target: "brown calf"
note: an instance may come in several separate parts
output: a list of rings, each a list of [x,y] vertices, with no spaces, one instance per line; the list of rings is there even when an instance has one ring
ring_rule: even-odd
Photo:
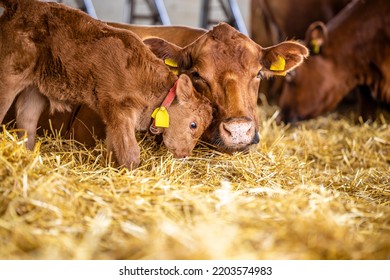
[[[44,109],[38,122],[38,134],[42,134],[53,131],[58,132],[61,136],[74,139],[81,143],[91,147],[96,146],[96,139],[105,139],[105,126],[98,114],[87,106],[83,104],[72,106],[71,110],[62,112],[58,111],[50,113],[48,106]],[[127,24],[112,22],[107,22],[107,24],[113,27],[130,30],[143,39],[150,37],[157,37],[165,39],[176,45],[183,47],[194,41],[208,31],[203,29],[184,26],[160,26],[138,25]],[[13,104],[4,119],[4,123],[8,123],[15,119],[15,104]],[[31,88],[26,90],[32,90]]]
[[[330,21],[326,25],[320,22],[315,23],[309,27],[307,34],[307,42],[314,42],[319,53],[310,57],[303,66],[297,69],[286,84],[280,99],[283,121],[296,121],[316,117],[335,108],[340,101],[355,87],[364,85],[370,88],[372,97],[377,100],[389,103],[390,99],[390,1],[386,0],[357,1],[355,0]]]
[[[79,142],[86,144],[88,146],[96,146],[96,139],[105,139],[105,128],[103,123],[96,113],[85,105],[80,105],[67,115],[58,113],[54,116],[50,116],[51,120],[55,122],[57,129],[60,129],[62,124],[58,119],[70,122],[72,122],[66,126],[66,134]],[[184,26],[157,26],[137,25],[109,22],[107,24],[114,27],[130,30],[138,35],[142,40],[151,37],[157,37],[165,39],[174,44],[183,47],[191,43],[206,32],[206,30],[202,29]],[[40,121],[40,127],[48,127],[47,118]],[[74,115],[71,117],[68,115]]]
[[[211,120],[211,107],[209,101],[196,92],[188,76],[182,74],[178,79],[160,59],[156,58],[153,54],[133,32],[110,27],[77,10],[55,3],[40,2],[33,0],[0,0],[5,10],[0,20],[0,121],[2,121],[11,104],[19,92],[25,89],[18,99],[16,106],[18,126],[26,129],[30,139],[27,144],[31,149],[34,142],[29,135],[35,135],[36,123],[48,99],[52,110],[66,110],[70,104],[82,103],[92,108],[100,115],[106,126],[108,148],[113,151],[119,164],[134,169],[139,163],[140,151],[135,136],[135,131],[149,129],[151,113],[163,103],[170,116],[170,122],[160,125],[169,129],[153,129],[163,133],[164,142],[168,149],[178,158],[188,155]],[[177,89],[173,93],[176,97],[171,106],[165,104],[164,98],[172,87]],[[161,114],[156,116],[156,126],[166,114],[164,110]]]

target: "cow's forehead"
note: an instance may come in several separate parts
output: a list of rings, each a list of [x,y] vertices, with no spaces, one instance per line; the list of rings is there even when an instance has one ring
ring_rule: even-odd
[[[224,40],[213,38],[212,33],[208,33],[203,36],[202,40],[192,47],[191,54],[193,63],[198,64],[203,64],[211,68],[213,64],[223,71],[223,67],[231,67],[243,69],[249,69],[253,67],[258,68],[260,63],[261,47],[245,36],[241,34],[232,38],[225,38]]]

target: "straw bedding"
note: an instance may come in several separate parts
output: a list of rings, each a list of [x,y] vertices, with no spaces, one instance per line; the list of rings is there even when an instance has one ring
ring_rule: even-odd
[[[261,143],[248,153],[229,155],[219,153],[201,144],[194,151],[192,156],[185,160],[173,159],[164,147],[157,144],[151,136],[140,136],[142,164],[136,171],[119,170],[109,166],[103,143],[99,143],[95,149],[88,149],[78,143],[49,136],[39,138],[34,152],[26,150],[13,129],[9,127],[1,133],[0,146],[0,259],[390,259],[390,118],[383,114],[373,123],[354,122],[352,117],[335,113],[291,127],[275,124],[276,109],[265,104],[260,108],[261,126]]]

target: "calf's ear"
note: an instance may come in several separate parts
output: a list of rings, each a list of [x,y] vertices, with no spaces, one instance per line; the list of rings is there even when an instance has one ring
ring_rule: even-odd
[[[194,88],[191,80],[190,77],[184,74],[181,74],[177,82],[176,95],[179,102],[189,101],[192,97],[193,99],[193,92]]]
[[[178,46],[163,39],[155,37],[151,37],[144,40],[143,41],[150,49],[156,56],[164,60],[169,66],[176,67],[183,67],[188,61],[187,57],[187,53],[186,49],[184,49]]]
[[[292,41],[287,41],[277,45],[262,49],[262,57],[260,61],[262,68],[262,72],[269,75],[276,75],[285,76],[287,72],[291,71],[302,63],[305,58],[309,55],[309,51],[305,46],[298,42]]]
[[[305,40],[306,45],[309,47],[311,53],[314,54],[320,54],[322,46],[326,43],[328,36],[328,31],[326,26],[323,22],[319,21],[316,21],[311,24],[306,31]]]

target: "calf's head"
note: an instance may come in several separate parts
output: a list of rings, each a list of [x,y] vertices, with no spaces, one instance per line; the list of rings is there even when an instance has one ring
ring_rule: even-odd
[[[212,119],[212,108],[209,100],[200,94],[195,90],[191,81],[187,75],[184,74],[179,77],[176,88],[176,97],[172,104],[167,109],[169,116],[169,126],[170,127],[163,129],[163,141],[168,150],[177,158],[182,158],[189,155],[195,146],[200,137],[210,124]]]
[[[214,146],[220,151],[227,152],[243,151],[248,149],[251,144],[259,143],[257,105],[259,84],[262,77],[277,75],[282,75],[299,65],[308,54],[307,48],[296,42],[286,42],[267,48],[263,48],[227,24],[221,23],[189,45],[183,48],[179,47],[159,38],[149,38],[144,41],[159,58],[173,60],[177,65],[179,73],[185,73],[190,77],[196,90],[211,101],[213,108],[213,119],[211,124],[202,136],[205,141]]]

